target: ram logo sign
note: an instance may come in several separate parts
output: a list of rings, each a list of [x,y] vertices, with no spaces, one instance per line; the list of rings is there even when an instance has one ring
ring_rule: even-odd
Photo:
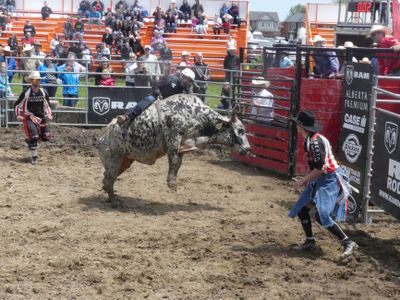
[[[106,114],[110,111],[111,103],[111,102],[110,98],[106,97],[96,97],[92,98],[92,103],[93,111],[97,114],[101,116]]]
[[[389,154],[393,153],[395,151],[397,143],[398,137],[398,125],[392,122],[385,122],[384,144]]]
[[[346,77],[346,82],[349,86],[351,84],[354,78],[354,66],[352,65],[347,65],[346,68],[345,79]]]

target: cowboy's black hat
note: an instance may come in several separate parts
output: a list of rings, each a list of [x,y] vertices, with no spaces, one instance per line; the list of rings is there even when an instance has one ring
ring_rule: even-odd
[[[315,133],[320,131],[322,129],[322,125],[320,123],[315,120],[314,114],[310,111],[300,111],[297,116],[289,119],[293,121],[298,125],[302,127],[308,131],[313,132]]]

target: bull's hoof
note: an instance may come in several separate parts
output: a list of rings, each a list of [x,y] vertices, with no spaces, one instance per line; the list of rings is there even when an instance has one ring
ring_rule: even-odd
[[[175,182],[167,182],[168,187],[172,190],[175,191],[177,191],[177,183]]]
[[[115,199],[110,199],[111,205],[112,208],[116,209],[120,209],[124,208],[123,202],[121,200],[117,199],[113,198]]]

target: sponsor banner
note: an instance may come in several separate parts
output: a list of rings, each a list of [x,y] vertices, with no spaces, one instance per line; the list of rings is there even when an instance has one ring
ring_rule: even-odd
[[[136,88],[113,87],[114,88],[106,87],[90,87],[88,93],[88,120],[89,124],[107,124],[116,116],[120,114],[124,114],[126,110],[137,105],[135,104],[151,92],[151,88]]]
[[[371,182],[371,201],[395,217],[400,221],[400,150],[399,133],[400,116],[377,109],[376,116],[376,123],[374,141],[374,149],[373,174]]]
[[[366,166],[368,142],[369,115],[371,104],[372,70],[371,65],[367,64],[352,63],[345,66],[344,99],[343,103],[342,128],[339,143],[339,158],[350,179],[350,183],[361,192],[358,194],[354,192],[352,202],[352,212],[349,219],[358,220],[359,211],[362,206],[365,171]]]

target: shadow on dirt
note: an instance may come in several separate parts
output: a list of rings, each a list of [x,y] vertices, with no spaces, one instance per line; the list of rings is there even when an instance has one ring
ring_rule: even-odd
[[[262,244],[252,247],[245,247],[241,245],[232,246],[231,250],[235,252],[244,252],[264,256],[291,257],[299,257],[308,259],[315,260],[323,256],[324,254],[323,250],[319,246],[313,251],[297,251],[294,249],[295,245],[287,246],[280,245],[278,244],[272,243],[270,244]]]
[[[358,251],[373,259],[377,264],[381,265],[384,269],[392,271],[400,280],[400,251],[397,249],[400,249],[400,239],[383,239],[371,236],[369,233],[362,230],[356,229],[346,231],[351,238],[359,245]]]
[[[93,196],[89,197],[80,198],[78,202],[86,206],[83,210],[92,209],[99,209],[105,211],[117,211],[129,213],[136,213],[146,215],[163,215],[171,212],[182,211],[186,212],[203,211],[222,211],[222,208],[217,207],[206,204],[200,204],[193,202],[189,202],[180,204],[176,203],[165,203],[154,201],[149,201],[144,199],[131,197],[122,197],[116,196],[117,200],[121,200],[122,207],[113,208],[106,196]]]
[[[11,162],[21,164],[25,164],[30,163],[30,159],[27,153],[27,156],[25,157],[0,157],[0,162],[11,163]]]

